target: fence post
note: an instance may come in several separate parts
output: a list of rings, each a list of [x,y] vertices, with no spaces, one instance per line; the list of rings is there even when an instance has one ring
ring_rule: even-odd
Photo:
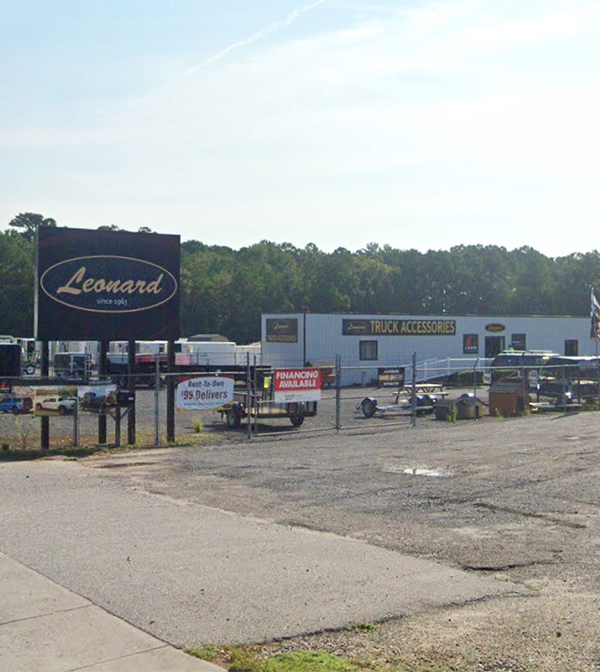
[[[175,341],[170,339],[167,344],[167,381],[166,398],[167,406],[166,410],[167,420],[167,443],[175,443],[175,397],[177,380],[175,374],[176,372]],[[160,352],[158,355],[160,361]]]
[[[50,446],[50,431],[49,416],[41,416],[40,435],[41,450],[49,450]],[[41,377],[46,379],[46,383],[49,375],[49,341],[43,341],[41,345]]]
[[[255,437],[258,432],[259,398],[258,391],[258,375],[257,370],[256,355],[253,358],[253,366],[254,374],[253,378],[252,405],[255,410],[253,423],[253,430]],[[263,381],[263,389],[261,393],[261,399],[264,394],[264,379]]]
[[[477,394],[477,375],[478,367],[479,357],[477,357],[474,367],[473,371],[474,381],[474,395],[476,398]]]
[[[128,390],[135,396],[135,391],[136,387],[135,382],[135,340],[128,340]],[[134,445],[136,442],[136,428],[135,401],[129,408],[127,419],[128,419],[128,445]]]
[[[105,378],[107,370],[108,341],[102,340],[99,344],[98,377],[102,380]],[[101,411],[98,416],[98,443],[102,445],[107,443],[107,417],[105,412]]]
[[[336,387],[336,431],[339,432],[341,428],[341,355],[337,354],[336,357],[335,375]]]
[[[77,448],[79,445],[79,414],[78,410],[79,404],[78,395],[76,391],[75,402],[73,412],[73,447]]]
[[[416,425],[416,376],[417,374],[416,369],[417,353],[414,351],[412,359],[412,378],[411,401],[411,424],[414,428]]]
[[[160,381],[160,353],[157,352],[155,362],[155,392],[154,396],[155,418],[155,446],[160,446],[160,435],[159,412]]]
[[[246,372],[246,399],[245,408],[247,415],[247,439],[251,440],[252,436],[251,409],[252,409],[251,390],[252,390],[251,381],[251,376],[250,355],[251,354],[247,353]]]

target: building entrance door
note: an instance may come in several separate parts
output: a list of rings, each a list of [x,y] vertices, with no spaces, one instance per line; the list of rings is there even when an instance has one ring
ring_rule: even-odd
[[[505,349],[505,336],[485,336],[485,358],[494,358],[501,352]]]

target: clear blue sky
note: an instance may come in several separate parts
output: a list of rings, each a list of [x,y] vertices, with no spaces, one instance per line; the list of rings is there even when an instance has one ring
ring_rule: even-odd
[[[600,248],[600,3],[595,0],[399,0],[298,2],[279,0],[0,0],[0,229],[19,212],[35,212],[55,218],[61,225],[89,228],[111,223],[132,231],[143,225],[160,232],[238,248],[265,239],[303,247],[309,242],[328,252],[342,246],[354,251],[374,242],[400,248],[445,249],[458,244],[498,244],[512,249],[527,244],[552,257]]]

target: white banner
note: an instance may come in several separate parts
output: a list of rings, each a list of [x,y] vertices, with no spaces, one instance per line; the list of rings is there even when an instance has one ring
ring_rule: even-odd
[[[234,395],[234,379],[229,377],[202,376],[189,378],[180,377],[177,389],[177,410],[181,412],[190,411],[213,410],[233,401]]]

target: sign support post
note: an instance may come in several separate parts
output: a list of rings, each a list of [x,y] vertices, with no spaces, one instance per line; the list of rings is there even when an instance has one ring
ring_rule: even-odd
[[[41,433],[40,442],[42,450],[49,450],[50,444],[50,434],[49,417],[45,416],[41,416]],[[41,343],[41,378],[49,378],[49,342],[46,340]]]

